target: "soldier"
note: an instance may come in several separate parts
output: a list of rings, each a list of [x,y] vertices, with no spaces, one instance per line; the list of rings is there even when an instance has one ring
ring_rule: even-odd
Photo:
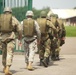
[[[51,47],[52,47],[52,57],[51,56],[52,60],[59,60],[59,57],[58,54],[57,54],[60,49],[60,41],[59,41],[59,36],[58,33],[59,33],[60,27],[58,23],[58,21],[57,21],[58,15],[57,14],[53,14],[53,13],[50,16],[51,17],[51,20],[53,24],[56,27],[57,30],[57,37],[54,37],[53,41],[52,41],[52,46]],[[56,44],[55,43],[56,43]],[[53,46],[53,47],[52,46]]]
[[[39,43],[41,35],[39,28],[39,26],[37,22],[33,19],[34,14],[32,14],[34,13],[30,10],[26,12],[26,18],[28,19],[24,19],[23,22],[23,30],[24,42],[25,56],[26,68],[29,70],[33,70],[32,64],[33,62],[36,49],[37,45],[37,40],[38,38],[38,43]]]
[[[56,27],[57,31],[57,37],[54,38],[56,39],[52,39],[55,41],[52,42],[54,46],[55,46],[57,46],[53,48],[52,53],[52,59],[55,60],[59,60],[59,56],[60,48],[60,41],[62,33],[63,27],[65,26],[61,25],[62,21],[61,23],[60,19],[58,19],[58,15],[56,14],[51,14],[50,17],[51,15],[51,20],[55,27]],[[55,43],[54,44],[54,42],[55,42]],[[55,44],[56,42],[56,45]]]
[[[61,18],[57,18],[57,21],[60,27],[60,30],[58,31],[58,35],[59,47],[63,45],[65,42],[66,31],[64,26],[63,21]],[[59,59],[59,55],[60,51],[59,49],[56,49],[56,59]]]
[[[53,24],[48,20],[46,18],[46,12],[44,11],[43,10],[40,14],[40,18],[37,19],[37,21],[40,27],[41,33],[41,41],[40,45],[41,43],[39,53],[40,63],[41,66],[41,61],[43,63],[44,67],[48,67],[48,62],[49,64],[48,60],[49,62],[49,57],[51,53],[50,50],[50,46],[51,42],[49,36],[49,29],[51,29],[51,28],[55,30],[57,29],[53,26],[55,25],[51,25]]]
[[[11,8],[7,7],[4,9],[4,13],[2,15],[1,13],[0,20],[0,38],[2,45],[2,61],[3,67],[4,65],[3,71],[5,74],[6,75],[11,75],[13,74],[9,71],[12,64],[13,56],[14,49],[15,45],[15,36],[16,38],[15,34],[17,31],[20,35],[21,28],[20,30],[20,26],[19,28],[20,24],[16,18],[12,16],[12,12]]]

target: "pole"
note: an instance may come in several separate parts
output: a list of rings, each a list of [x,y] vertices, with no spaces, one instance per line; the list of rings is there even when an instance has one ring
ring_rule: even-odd
[[[3,10],[3,0],[0,0],[0,14],[2,14]]]
[[[28,0],[28,10],[32,10],[32,0]]]

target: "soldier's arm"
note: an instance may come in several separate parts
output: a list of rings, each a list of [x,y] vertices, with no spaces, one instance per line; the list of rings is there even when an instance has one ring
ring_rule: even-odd
[[[50,28],[52,28],[54,32],[54,36],[57,37],[58,36],[57,33],[58,33],[56,28],[52,22],[50,21],[48,21],[47,24]]]
[[[21,25],[19,21],[14,17],[12,17],[12,22],[13,26],[16,26],[17,27],[17,31],[20,31],[21,29]]]
[[[37,22],[35,20],[35,28],[38,38],[39,41],[41,38],[41,33],[40,28]]]
[[[16,29],[17,33],[18,31],[19,39],[23,38],[22,37],[22,28],[20,22],[14,17],[12,17],[12,24]]]
[[[52,22],[48,20],[47,21],[47,25],[51,28],[55,30],[56,30],[56,29]]]

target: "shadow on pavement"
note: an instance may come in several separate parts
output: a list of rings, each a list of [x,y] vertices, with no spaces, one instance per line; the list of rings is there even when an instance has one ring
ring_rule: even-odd
[[[53,66],[58,66],[58,64],[54,64],[55,61],[50,61],[48,67]],[[43,66],[44,68],[43,64],[40,65],[40,62],[37,62],[37,66],[42,66],[41,67]]]
[[[3,71],[0,71],[0,73],[3,73]]]
[[[65,58],[60,58],[59,62],[60,61],[65,60]]]
[[[12,74],[14,74],[18,72],[19,72],[21,71],[11,70]]]
[[[10,70],[13,74],[17,72],[19,71],[11,70]],[[0,71],[0,73],[5,73],[2,71]]]

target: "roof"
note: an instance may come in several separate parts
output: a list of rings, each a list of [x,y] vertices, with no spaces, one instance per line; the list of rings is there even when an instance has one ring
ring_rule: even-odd
[[[48,15],[47,13],[48,17],[51,13],[58,14],[59,18],[65,19],[69,18],[76,17],[76,9],[51,9],[51,11],[49,11]]]

